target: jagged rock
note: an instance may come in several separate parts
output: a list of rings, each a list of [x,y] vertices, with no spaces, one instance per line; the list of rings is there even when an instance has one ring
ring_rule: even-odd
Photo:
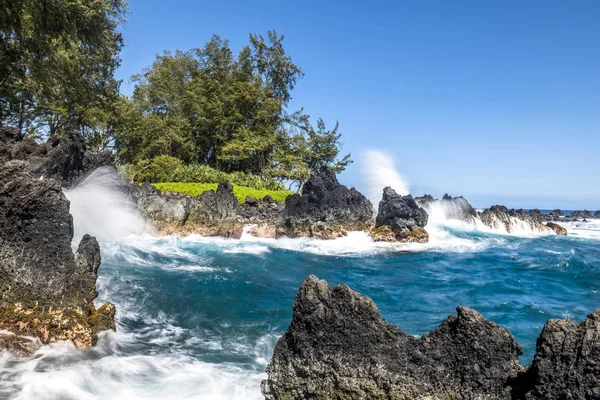
[[[233,186],[227,182],[223,182],[218,185],[217,191],[207,191],[196,197],[192,197],[162,192],[148,184],[141,187],[131,186],[130,195],[135,200],[142,216],[161,234],[168,235],[176,233],[184,235],[197,234],[204,236],[216,236],[240,238],[243,230],[243,223],[238,220],[237,213],[238,203],[237,199],[233,194]]]
[[[522,209],[514,211],[514,209],[508,210],[505,206],[495,205],[477,214],[482,223],[489,228],[496,230],[503,230],[508,233],[512,233],[524,223],[533,231],[544,232],[548,232],[552,229],[545,224],[546,216],[538,210],[526,211]]]
[[[261,389],[266,399],[419,399],[510,399],[510,382],[515,379],[521,369],[516,359],[523,352],[508,330],[485,319],[477,312],[465,307],[457,307],[457,315],[451,315],[435,330],[418,339],[407,335],[395,326],[387,323],[380,315],[374,301],[341,284],[332,289],[325,281],[310,275],[303,283],[296,297],[291,325],[277,343],[272,360],[267,368],[268,379],[262,382]]]
[[[425,209],[426,209],[429,204],[433,202],[439,200],[428,194],[419,197],[415,197],[414,199],[419,206]]]
[[[525,377],[525,383],[526,399],[600,399],[600,308],[597,308],[579,325],[572,321],[551,319],[545,325],[537,342],[535,357]]]
[[[238,209],[238,217],[245,223],[259,223],[257,224],[267,223],[274,226],[279,219],[284,208],[284,204],[276,201],[267,195],[262,200],[255,199],[251,197],[247,197],[245,203],[239,204]]]
[[[593,215],[590,211],[586,210],[574,210],[569,216],[570,218],[579,219],[584,219],[591,218],[594,216]]]
[[[403,242],[418,242],[423,243],[428,241],[429,235],[423,228],[427,224],[428,218],[428,214],[423,208],[419,206],[410,194],[405,196],[398,195],[392,188],[386,187],[383,191],[383,196],[379,206],[376,222],[375,229],[370,232],[374,241],[390,241],[391,237],[389,230],[394,234],[396,241]]]
[[[552,222],[549,222],[545,225],[550,228],[558,235],[566,236],[568,233],[567,229],[560,225]]]
[[[27,168],[34,178],[55,179],[64,187],[73,186],[89,173],[99,167],[113,164],[112,154],[108,152],[94,153],[86,152],[85,140],[81,134],[74,131],[61,136],[55,135],[50,137],[46,143],[39,144],[31,138],[23,138],[17,129],[0,127],[0,163],[12,160],[29,161]]]
[[[553,218],[555,218],[564,217],[565,215],[560,209],[556,209],[552,211],[547,215]]]
[[[354,188],[349,189],[339,183],[334,173],[328,167],[322,167],[318,172],[313,174],[303,187],[302,195],[294,194],[287,197],[281,219],[277,229],[278,236],[297,237],[315,237],[325,239],[335,238],[346,235],[348,231],[361,230],[368,230],[372,225],[373,207],[370,201]]]
[[[594,218],[600,218],[600,210],[597,210],[594,214]]]
[[[90,321],[97,314],[93,301],[96,296],[95,286],[100,258],[100,251],[97,241],[89,235],[83,238],[75,256],[70,248],[73,237],[73,224],[68,202],[57,181],[35,179],[29,171],[30,165],[27,161],[8,161],[0,166],[0,327],[19,336],[38,337],[43,344],[63,340],[70,340],[79,346],[89,346],[96,342],[98,331]]]

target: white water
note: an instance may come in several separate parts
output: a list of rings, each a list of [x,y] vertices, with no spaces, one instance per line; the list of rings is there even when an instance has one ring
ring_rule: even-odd
[[[120,241],[131,235],[136,235],[144,232],[146,224],[133,205],[129,204],[127,197],[121,189],[121,179],[114,169],[103,167],[91,173],[83,182],[73,189],[64,191],[71,204],[70,211],[73,217],[75,234],[73,243],[77,243],[85,233],[96,237],[101,242],[107,242]]]
[[[366,190],[366,196],[373,204],[376,211],[382,198],[383,187],[391,186],[399,195],[406,195],[410,193],[408,183],[402,175],[398,171],[395,165],[394,159],[388,154],[380,150],[365,150],[361,156],[361,162],[363,166],[361,169]]]

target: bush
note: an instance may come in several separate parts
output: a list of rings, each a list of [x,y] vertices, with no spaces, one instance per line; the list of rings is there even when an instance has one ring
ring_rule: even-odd
[[[174,172],[179,168],[183,166],[183,162],[178,158],[162,155],[149,160],[143,160],[132,165],[128,165],[125,169],[125,174],[128,180],[135,182],[142,183],[147,181],[153,183],[171,180]]]
[[[240,172],[227,173],[217,170],[206,165],[199,165],[195,166],[181,166],[175,170],[169,179],[164,179],[163,182],[167,181],[191,183],[218,183],[223,181],[227,181],[233,184],[261,190],[285,190],[285,186],[273,179],[264,179],[248,172]]]
[[[189,196],[195,197],[208,190],[212,190],[216,191],[218,184],[210,183],[195,183],[173,182],[166,182],[162,183],[156,183],[152,185],[162,191],[180,193]],[[233,184],[233,192],[240,203],[245,202],[247,196],[249,196],[257,199],[261,199],[268,195],[272,197],[275,201],[284,202],[285,200],[292,192],[288,190],[279,190],[257,189]]]

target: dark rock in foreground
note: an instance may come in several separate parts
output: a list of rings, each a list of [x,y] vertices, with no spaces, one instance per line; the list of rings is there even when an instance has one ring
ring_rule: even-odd
[[[600,399],[600,309],[596,309],[579,325],[570,320],[563,320],[551,319],[545,325],[537,342],[536,353],[532,364],[527,373],[526,383],[529,390],[525,397],[529,400],[534,399]]]
[[[523,352],[508,330],[485,319],[474,310],[464,307],[457,308],[458,314],[449,316],[437,329],[419,339],[409,336],[383,319],[373,301],[342,284],[331,289],[325,281],[311,275],[302,285],[295,300],[293,319],[287,331],[277,344],[272,360],[267,369],[268,377],[262,384],[262,391],[267,399],[423,399],[427,398],[446,399],[484,399],[493,398],[510,399],[509,381],[516,378],[521,369],[516,357]]]
[[[278,342],[267,370],[268,378],[262,382],[261,388],[266,400],[308,399],[459,399],[468,400],[491,399],[531,400],[554,399],[599,399],[600,392],[600,309],[596,309],[580,326],[569,320],[549,320],[538,341],[536,354],[532,366],[527,370],[518,364],[517,357],[523,352],[509,331],[484,318],[477,312],[466,307],[457,307],[457,315],[451,315],[435,330],[417,339],[406,334],[383,319],[373,301],[341,284],[332,289],[325,281],[310,275],[303,283],[296,297],[291,324]]]
[[[323,167],[316,173],[303,185],[302,194],[294,194],[287,197],[281,219],[277,227],[277,236],[298,237],[312,237],[328,239],[345,236],[348,231],[367,230],[372,226],[373,212],[372,203],[363,195],[354,188],[349,189],[339,183],[334,173],[328,167]]]
[[[429,237],[424,228],[428,220],[428,214],[423,208],[419,206],[410,194],[404,196],[398,195],[390,186],[383,189],[383,196],[379,206],[375,227],[371,233],[373,240],[380,241],[416,242],[423,243],[428,241]]]
[[[71,249],[73,234],[73,224],[68,202],[58,182],[51,179],[38,180],[31,175],[29,163],[24,161],[10,161],[0,165],[0,292],[2,296],[0,304],[0,329],[7,330],[19,336],[36,336],[43,344],[63,340],[70,340],[80,347],[95,344],[99,330],[114,329],[114,306],[108,303],[96,311],[93,301],[96,296],[95,286],[100,259],[100,249],[96,239],[87,235],[83,238],[75,255]]]

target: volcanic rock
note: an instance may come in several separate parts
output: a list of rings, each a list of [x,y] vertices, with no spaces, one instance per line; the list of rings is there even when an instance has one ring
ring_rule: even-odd
[[[557,235],[566,236],[568,233],[567,229],[560,225],[552,222],[549,222],[545,225],[548,227],[552,229]]]
[[[339,183],[335,175],[329,168],[324,166],[310,177],[303,187],[302,194],[294,194],[287,197],[280,221],[277,227],[277,236],[298,237],[315,237],[325,239],[329,239],[347,235],[347,231],[367,230],[372,226],[373,210],[372,203],[363,195],[354,188],[349,189]]]
[[[390,241],[391,237],[390,230],[398,242],[417,242],[422,243],[427,242],[429,237],[424,228],[428,220],[428,214],[423,208],[419,206],[410,194],[404,196],[398,195],[390,186],[383,189],[383,196],[379,206],[375,228],[371,231],[373,240],[378,241]]]
[[[92,321],[99,318],[106,321],[102,327],[114,329],[114,306],[109,305],[96,311],[93,301],[96,296],[95,286],[100,258],[100,249],[96,240],[87,235],[83,238],[75,255],[71,249],[73,234],[73,222],[69,210],[69,203],[57,181],[36,179],[31,175],[29,163],[24,161],[9,161],[0,166],[0,329],[9,331],[19,336],[36,336],[43,344],[64,340],[71,340],[78,346],[89,346],[95,343],[99,329]]]
[[[510,388],[507,383],[516,378],[521,368],[516,359],[523,352],[508,330],[485,319],[477,312],[466,307],[457,307],[457,315],[451,315],[435,330],[418,339],[408,335],[381,317],[373,301],[342,284],[331,289],[327,282],[310,275],[303,283],[296,297],[291,324],[276,346],[272,360],[267,368],[268,379],[262,382],[262,391],[266,399],[426,399],[510,399]]]

